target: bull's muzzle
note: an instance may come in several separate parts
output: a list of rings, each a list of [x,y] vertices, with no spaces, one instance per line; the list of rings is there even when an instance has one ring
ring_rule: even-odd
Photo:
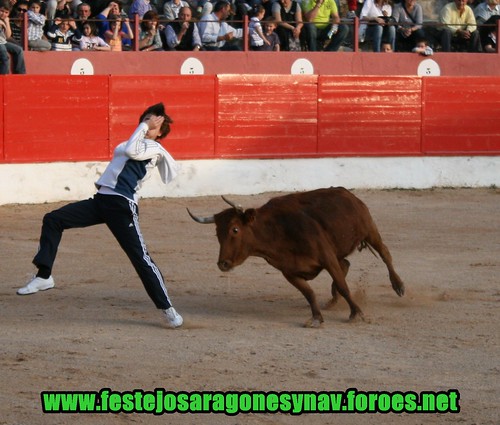
[[[232,262],[228,260],[219,260],[217,264],[218,264],[219,269],[224,272],[230,271],[233,267]]]

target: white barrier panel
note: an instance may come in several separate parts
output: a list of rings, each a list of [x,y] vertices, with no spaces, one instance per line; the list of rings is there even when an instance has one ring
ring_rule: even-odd
[[[140,193],[142,197],[188,197],[227,194],[246,195],[268,192],[292,192],[332,186],[342,186],[352,189],[422,189],[436,187],[479,187],[500,186],[500,156],[475,156],[471,157],[430,157],[336,158],[272,160],[203,160],[179,161],[182,168],[178,178],[167,186],[163,185],[157,172],[145,183]],[[91,196],[95,191],[94,183],[106,167],[107,162],[78,163],[0,164],[0,180],[2,187],[0,194],[0,205],[15,203],[40,203],[83,199]]]

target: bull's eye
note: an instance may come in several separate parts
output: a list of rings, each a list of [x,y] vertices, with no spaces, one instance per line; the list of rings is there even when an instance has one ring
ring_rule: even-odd
[[[237,227],[233,227],[232,232],[234,234],[238,234],[239,230],[239,228]]]

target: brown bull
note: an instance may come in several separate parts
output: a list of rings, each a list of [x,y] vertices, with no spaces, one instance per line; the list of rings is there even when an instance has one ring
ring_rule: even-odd
[[[201,218],[189,213],[194,220],[201,223],[215,223],[217,236],[220,246],[218,265],[222,271],[228,271],[241,264],[250,256],[262,257],[271,265],[281,271],[287,280],[303,294],[309,303],[312,311],[312,317],[305,326],[317,327],[324,321],[314,292],[307,281],[313,279],[325,268],[332,278],[331,292],[332,296],[331,305],[336,302],[338,293],[345,298],[350,307],[350,319],[354,319],[357,315],[363,316],[361,310],[352,298],[345,280],[350,264],[346,257],[356,249],[370,248],[377,252],[386,264],[393,289],[401,297],[404,293],[404,284],[393,268],[391,254],[384,244],[366,205],[353,194],[344,188],[338,187],[291,194],[274,198],[261,207],[244,210],[225,199],[232,207],[210,217]]]

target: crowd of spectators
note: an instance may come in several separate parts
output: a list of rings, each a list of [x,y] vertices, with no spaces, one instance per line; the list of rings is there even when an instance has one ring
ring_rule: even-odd
[[[354,47],[353,24],[359,23],[359,41],[363,49],[378,52],[416,52],[430,55],[434,51],[463,51],[491,53],[497,51],[497,24],[500,14],[500,0],[460,0],[442,1],[436,20],[426,18],[422,4],[428,0],[179,0],[0,0],[0,74],[10,70],[9,59],[13,58],[15,71],[21,73],[24,66],[22,34],[26,35],[28,49],[39,51],[97,50],[102,51],[120,51],[134,49],[134,36],[136,49],[143,51],[192,50],[243,50],[244,31],[248,31],[249,49],[259,51],[348,51]],[[250,24],[244,29],[244,21]]]

